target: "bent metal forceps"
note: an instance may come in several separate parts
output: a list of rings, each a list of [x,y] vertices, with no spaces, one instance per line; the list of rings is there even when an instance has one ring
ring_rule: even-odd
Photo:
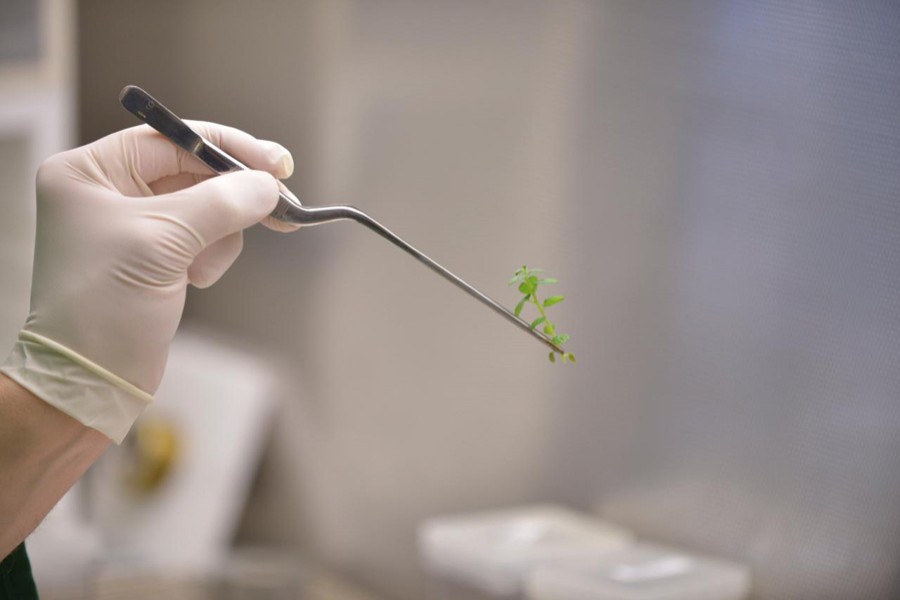
[[[303,227],[343,220],[351,220],[363,225],[405,251],[438,274],[487,306],[558,353],[563,354],[562,348],[552,342],[550,337],[537,329],[494,300],[451,272],[357,208],[343,205],[312,207],[304,206],[282,190],[277,205],[271,216],[278,220],[299,225]],[[127,110],[152,127],[176,145],[199,159],[216,173],[225,173],[249,168],[197,133],[175,114],[141,88],[129,84],[120,93],[120,102]]]

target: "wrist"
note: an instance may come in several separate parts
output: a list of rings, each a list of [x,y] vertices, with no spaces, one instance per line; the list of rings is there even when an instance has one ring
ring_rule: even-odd
[[[22,331],[12,351],[0,370],[15,382],[58,410],[68,415],[84,425],[100,432],[117,443],[121,443],[131,426],[144,409],[152,400],[152,396],[121,378],[70,349],[46,337],[27,331]]]

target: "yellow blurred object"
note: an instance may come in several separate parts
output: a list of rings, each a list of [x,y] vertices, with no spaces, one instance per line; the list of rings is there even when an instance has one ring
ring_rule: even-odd
[[[127,472],[125,476],[126,485],[137,494],[147,495],[159,489],[169,477],[180,455],[181,443],[179,432],[171,420],[159,417],[142,420],[137,422],[130,438],[131,442],[128,448],[130,455]]]

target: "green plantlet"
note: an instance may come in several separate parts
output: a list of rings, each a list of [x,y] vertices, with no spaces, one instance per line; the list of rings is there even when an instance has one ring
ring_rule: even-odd
[[[560,295],[549,296],[542,301],[538,296],[540,285],[555,284],[558,280],[550,277],[542,278],[538,274],[543,273],[543,269],[534,268],[530,269],[523,265],[507,282],[509,286],[515,286],[523,296],[514,309],[514,314],[520,318],[526,304],[533,305],[540,314],[529,323],[532,330],[543,324],[542,330],[551,340],[554,345],[561,346],[571,338],[568,334],[556,334],[556,325],[547,318],[546,309],[564,301],[564,296]],[[560,354],[562,362],[576,362],[574,353],[564,352]],[[549,359],[551,363],[556,363],[556,352],[549,352]]]

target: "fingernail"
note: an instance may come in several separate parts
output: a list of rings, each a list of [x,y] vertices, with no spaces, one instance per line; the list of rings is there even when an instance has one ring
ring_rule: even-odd
[[[286,153],[281,159],[279,164],[281,173],[283,173],[282,178],[290,177],[292,175],[294,168],[294,163],[292,157],[290,153]]]
[[[294,165],[290,152],[285,148],[276,142],[267,142],[270,146],[267,152],[267,157],[273,169],[273,175],[280,179],[288,177],[293,173]]]

